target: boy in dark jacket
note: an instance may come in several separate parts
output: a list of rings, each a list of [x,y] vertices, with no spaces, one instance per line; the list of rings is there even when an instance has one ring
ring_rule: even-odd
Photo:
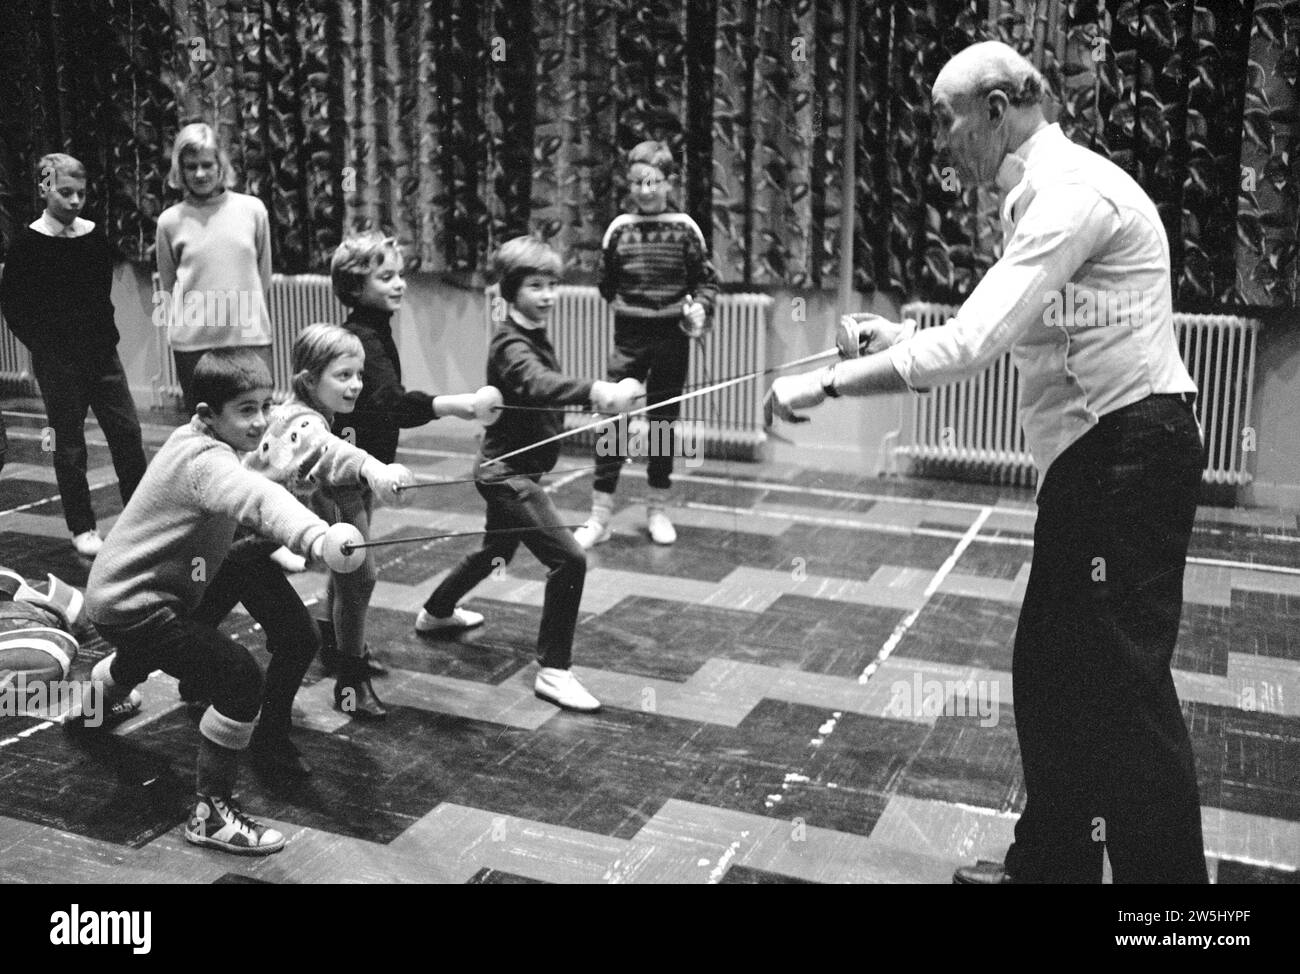
[[[0,289],[0,308],[12,333],[28,348],[54,436],[53,462],[66,522],[77,553],[93,559],[102,546],[87,480],[87,454],[84,425],[88,409],[92,409],[107,440],[123,504],[129,501],[146,468],[139,421],[116,346],[119,338],[110,297],[114,256],[105,234],[79,215],[86,201],[86,172],[79,160],[58,152],[42,157],[36,168],[46,208],[39,218],[18,233],[6,258]]]
[[[509,303],[508,313],[491,340],[487,366],[488,384],[500,390],[506,406],[528,407],[507,413],[485,432],[476,487],[487,504],[486,531],[527,530],[485,534],[482,548],[461,561],[426,601],[421,617],[440,618],[452,612],[457,602],[502,563],[509,563],[521,543],[549,568],[538,639],[539,672],[535,681],[535,695],[568,710],[595,711],[601,706],[571,672],[572,645],[586,573],[586,554],[562,523],[551,500],[538,481],[558,461],[559,444],[532,449],[505,460],[496,459],[546,439],[563,429],[563,406],[589,403],[599,412],[622,413],[645,393],[640,383],[630,377],[618,383],[580,379],[563,374],[544,327],[553,307],[562,266],[559,256],[545,244],[528,236],[505,242],[494,259],[502,297]]]

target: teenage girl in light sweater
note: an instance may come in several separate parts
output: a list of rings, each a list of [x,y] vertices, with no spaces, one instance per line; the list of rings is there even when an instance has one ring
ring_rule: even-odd
[[[234,191],[237,176],[212,127],[204,123],[192,123],[179,130],[173,148],[168,184],[184,193],[182,201],[166,209],[158,219],[156,245],[159,291],[155,296],[154,325],[166,328],[187,411],[193,413],[192,377],[195,364],[207,350],[226,347],[248,347],[258,354],[272,370],[271,333],[267,294],[271,282],[272,260],[268,212],[260,198]],[[285,570],[302,572],[306,563],[286,548],[275,549],[271,557]]]

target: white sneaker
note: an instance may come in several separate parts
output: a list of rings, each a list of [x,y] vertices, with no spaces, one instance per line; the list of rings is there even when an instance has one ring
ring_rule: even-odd
[[[656,543],[662,545],[673,545],[677,539],[677,534],[674,527],[664,511],[658,508],[650,508],[647,512],[647,529],[652,540]]]
[[[589,550],[598,544],[606,542],[612,537],[612,529],[608,523],[604,523],[594,518],[590,518],[574,531],[574,538],[583,550]]]
[[[103,541],[97,530],[93,529],[73,536],[72,543],[76,551],[81,555],[88,558],[94,558],[102,549]]]
[[[435,617],[422,608],[417,617],[415,628],[417,632],[426,633],[444,630],[460,630],[472,628],[482,625],[485,618],[482,614],[457,606],[449,617]]]
[[[229,853],[259,856],[279,852],[285,845],[285,837],[277,830],[262,826],[248,816],[229,799],[212,796],[200,796],[185,831],[185,839],[193,844],[215,848]]]
[[[300,573],[306,571],[306,559],[283,546],[271,552],[271,559],[287,573]]]
[[[592,712],[601,709],[601,703],[584,688],[569,669],[542,667],[539,672],[535,682],[535,695],[564,709],[582,712]]]

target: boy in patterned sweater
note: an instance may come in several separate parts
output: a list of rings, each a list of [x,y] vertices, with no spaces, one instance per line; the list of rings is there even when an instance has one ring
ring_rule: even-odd
[[[704,236],[691,216],[675,210],[669,195],[679,174],[670,149],[661,142],[645,141],[630,151],[628,177],[636,212],[619,215],[607,229],[602,246],[599,291],[611,303],[615,318],[614,347],[608,363],[607,380],[615,383],[630,376],[647,385],[649,405],[680,396],[686,380],[691,338],[704,334],[717,296],[717,277],[709,261]],[[590,518],[574,535],[584,550],[609,539],[614,495],[623,463],[627,435],[625,418],[608,435],[598,438],[595,453],[596,469]],[[674,425],[668,425],[668,437],[650,436],[651,443],[666,443],[667,447],[650,458],[648,468],[647,530],[657,544],[673,544],[677,535],[666,513],[675,449]],[[648,411],[647,418],[652,425],[677,423],[680,403]]]

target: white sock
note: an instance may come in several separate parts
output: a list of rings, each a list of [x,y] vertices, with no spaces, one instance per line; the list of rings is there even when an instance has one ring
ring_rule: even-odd
[[[613,504],[613,494],[597,491],[593,491],[591,519],[596,521],[603,526],[608,524],[612,518]]]
[[[671,499],[671,488],[648,488],[648,494],[647,505],[648,511],[653,511],[657,510],[662,511],[670,505]]]

